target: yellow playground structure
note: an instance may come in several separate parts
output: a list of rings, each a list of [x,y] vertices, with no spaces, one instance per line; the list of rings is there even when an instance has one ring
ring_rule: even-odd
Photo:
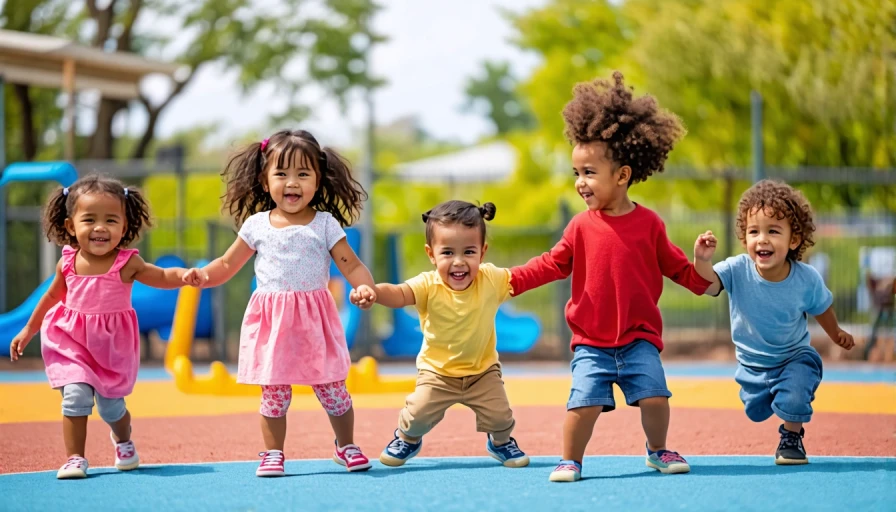
[[[165,367],[174,378],[177,389],[186,394],[200,394],[230,396],[251,396],[260,395],[260,386],[238,384],[222,361],[211,362],[209,374],[204,376],[194,376],[192,362],[189,358],[191,351],[200,299],[200,290],[192,287],[184,287],[179,290],[171,334],[166,351],[164,361]],[[347,391],[354,394],[393,393],[411,393],[414,389],[416,380],[412,377],[383,377],[378,374],[377,361],[371,357],[365,357],[351,366],[346,382]],[[297,394],[313,394],[311,386],[293,386],[293,392]]]

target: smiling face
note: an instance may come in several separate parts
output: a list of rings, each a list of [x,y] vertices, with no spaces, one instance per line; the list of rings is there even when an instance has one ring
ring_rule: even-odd
[[[75,237],[81,250],[85,251],[95,256],[103,256],[114,250],[120,243],[126,227],[125,209],[121,199],[110,194],[98,193],[81,194],[77,199],[73,213],[65,222],[65,227],[69,234]]]
[[[279,209],[286,215],[296,215],[304,211],[313,199],[317,190],[318,176],[309,159],[300,152],[296,152],[290,165],[281,168],[277,164],[277,158],[271,158],[265,177],[263,185],[265,189],[269,193]]]
[[[779,218],[769,208],[761,209],[757,208],[748,212],[746,219],[745,237],[743,242],[749,256],[753,260],[760,275],[769,280],[776,281],[783,280],[789,274],[788,252],[798,247],[801,239],[793,234],[789,221],[785,218]]]
[[[608,157],[608,153],[605,144],[598,142],[577,144],[572,151],[572,160],[576,190],[585,202],[590,211],[613,209],[625,198],[629,180],[631,176],[631,168],[627,166],[617,167]]]
[[[461,224],[435,224],[433,228],[431,244],[426,244],[426,251],[431,261],[436,267],[440,277],[451,289],[458,291],[466,290],[477,276],[479,268],[487,250],[487,244],[483,243],[481,230],[477,227],[468,227]]]

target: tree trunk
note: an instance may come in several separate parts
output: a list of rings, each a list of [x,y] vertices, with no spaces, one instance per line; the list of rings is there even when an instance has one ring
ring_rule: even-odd
[[[21,113],[22,147],[25,160],[30,161],[35,158],[37,151],[37,142],[36,135],[34,131],[33,112],[33,107],[29,93],[28,85],[14,84],[14,91],[20,105]]]
[[[121,100],[102,98],[100,104],[96,117],[96,125],[94,134],[90,137],[87,152],[87,157],[91,159],[113,159],[114,151],[115,138],[112,130],[112,125],[116,114],[126,107],[126,103]]]
[[[148,148],[154,137],[154,133],[161,110],[161,108],[147,108],[148,120],[144,132],[132,155],[132,159],[145,159]]]

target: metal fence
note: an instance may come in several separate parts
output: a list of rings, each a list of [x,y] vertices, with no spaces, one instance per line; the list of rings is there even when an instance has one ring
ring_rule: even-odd
[[[886,197],[896,197],[896,175],[889,171],[769,170],[770,175],[790,173],[791,182],[809,187],[819,184],[867,187],[859,192],[883,197],[876,207],[817,216],[817,244],[808,255],[808,262],[818,267],[835,297],[835,310],[842,323],[852,326],[858,338],[868,333],[872,319],[863,279],[868,266],[868,248],[896,248],[896,209],[887,206]],[[222,219],[187,219],[182,217],[157,219],[155,228],[146,233],[137,246],[148,262],[166,254],[178,254],[192,265],[199,260],[219,257],[234,240],[235,230]],[[713,342],[728,342],[727,298],[697,297],[667,280],[660,303],[668,343],[692,344],[696,350]],[[41,274],[36,258],[45,242],[40,232],[38,207],[31,205],[11,205],[8,211],[9,242],[7,257],[8,309],[18,306],[41,282]],[[524,358],[567,359],[569,334],[562,311],[569,296],[569,282],[562,281],[537,289],[512,300],[513,308],[539,316],[543,329],[537,346]],[[403,280],[432,267],[422,249],[424,242],[422,225],[415,223],[405,229],[376,229],[374,274],[377,280]],[[500,266],[519,265],[549,249],[558,241],[565,223],[561,214],[553,225],[506,228],[490,228],[488,261]],[[671,240],[691,258],[695,236],[709,228],[732,243],[717,250],[716,261],[742,250],[733,233],[733,211],[704,212],[678,209],[657,209],[666,224]],[[248,298],[253,273],[251,260],[232,280],[215,292],[215,318],[219,337],[214,354],[235,358],[240,323]],[[90,170],[105,170],[125,177],[132,183],[148,173],[175,172],[173,167],[102,165],[92,163],[78,168]],[[384,308],[374,308],[373,325],[377,337],[385,337],[391,328],[389,312]],[[399,275],[391,275],[389,236],[397,238]],[[462,185],[445,188],[444,195],[469,197]],[[743,173],[729,172],[714,178],[719,182],[741,180]],[[184,174],[217,172],[213,167],[186,169]],[[709,178],[700,173],[701,184]],[[679,180],[689,175],[676,173]]]

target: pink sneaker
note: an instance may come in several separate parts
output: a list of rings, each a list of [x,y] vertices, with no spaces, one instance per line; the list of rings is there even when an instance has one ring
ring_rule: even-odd
[[[365,471],[371,468],[371,464],[366,456],[362,452],[358,446],[351,444],[341,448],[337,445],[334,454],[333,459],[336,463],[346,467],[349,472],[361,471]]]
[[[262,461],[256,471],[256,476],[261,477],[285,476],[285,471],[284,467],[285,457],[282,451],[278,450],[269,450],[269,451],[258,453],[262,457]]]
[[[57,479],[63,479],[86,478],[89,464],[85,458],[76,456],[72,456],[67,461],[58,471],[57,474]]]
[[[138,455],[134,444],[132,440],[120,443],[116,442],[111,431],[110,433],[110,437],[115,448],[115,466],[118,470],[125,471],[136,469],[140,463]]]

